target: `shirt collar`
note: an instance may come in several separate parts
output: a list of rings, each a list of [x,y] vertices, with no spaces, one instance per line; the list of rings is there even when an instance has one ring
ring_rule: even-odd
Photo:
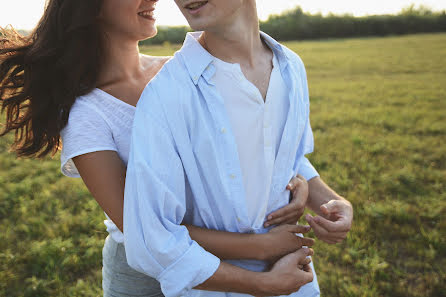
[[[289,58],[286,54],[283,46],[269,35],[261,31],[260,30],[260,34],[263,39],[274,53],[279,63],[279,65],[281,72],[283,72],[289,62]]]
[[[198,39],[203,32],[189,32],[186,36],[183,46],[179,52],[182,56],[187,69],[195,85],[197,85],[199,79],[203,73],[209,65],[213,61],[214,57],[205,49],[202,46],[198,41]]]
[[[209,69],[209,65],[213,62],[214,58],[207,50],[202,47],[198,40],[202,32],[188,32],[183,45],[179,52],[182,56],[187,69],[195,85],[197,85],[200,78],[207,69]],[[275,40],[264,32],[260,32],[263,39],[268,45],[277,57],[281,71],[283,71],[288,64],[289,59],[284,50],[282,45],[281,45]]]

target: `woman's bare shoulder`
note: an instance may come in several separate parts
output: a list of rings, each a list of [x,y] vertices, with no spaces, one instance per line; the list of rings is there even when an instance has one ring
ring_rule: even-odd
[[[145,66],[152,68],[153,67],[160,67],[160,68],[168,61],[173,57],[169,56],[151,56],[143,54],[140,54],[142,60]]]

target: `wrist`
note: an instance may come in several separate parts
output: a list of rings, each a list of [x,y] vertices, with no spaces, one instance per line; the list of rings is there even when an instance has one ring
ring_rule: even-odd
[[[255,249],[254,247],[255,254],[255,258],[256,260],[267,261],[269,260],[269,251],[270,249],[269,244],[271,240],[270,237],[269,233],[264,233],[266,234],[255,234]]]
[[[258,274],[256,278],[257,284],[255,284],[256,294],[254,295],[259,296],[268,296],[275,295],[274,292],[275,292],[273,284],[273,279],[272,281],[273,275],[269,272],[263,272]]]

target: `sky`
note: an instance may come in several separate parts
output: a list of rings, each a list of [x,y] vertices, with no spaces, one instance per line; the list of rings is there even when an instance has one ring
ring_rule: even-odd
[[[257,0],[257,4],[260,18],[264,20],[271,14],[278,14],[285,10],[294,8],[299,5],[307,12],[326,14],[330,12],[337,13],[348,13],[357,16],[376,14],[396,13],[405,7],[412,3],[416,5],[424,5],[436,10],[446,10],[446,0],[373,0],[375,1],[342,0]],[[39,20],[43,12],[45,0],[0,0],[0,26],[5,26],[10,24],[15,28],[29,30],[33,28]],[[175,5],[173,0],[160,0],[157,6],[157,20],[158,25],[186,25],[187,23]]]

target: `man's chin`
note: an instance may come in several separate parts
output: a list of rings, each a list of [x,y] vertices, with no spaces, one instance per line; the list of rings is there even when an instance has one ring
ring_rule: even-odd
[[[193,31],[208,31],[212,28],[212,24],[211,23],[204,20],[194,20],[190,21],[188,20],[189,25]]]

